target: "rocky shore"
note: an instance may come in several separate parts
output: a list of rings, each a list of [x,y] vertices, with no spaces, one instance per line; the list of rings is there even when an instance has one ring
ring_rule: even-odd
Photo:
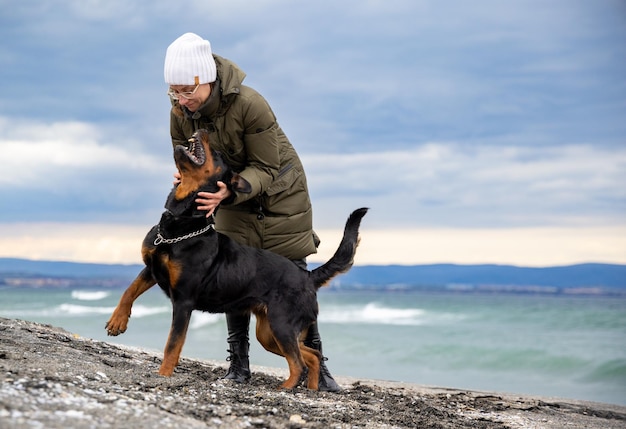
[[[336,377],[344,389],[341,393],[313,392],[301,387],[290,392],[276,389],[287,373],[283,370],[254,367],[252,381],[246,385],[239,385],[219,379],[226,372],[222,363],[183,358],[171,379],[157,375],[162,355],[80,337],[59,328],[18,320],[0,318],[0,428],[214,428],[481,428],[574,428],[597,429],[626,428],[626,407],[614,405],[550,398],[543,398],[429,387],[401,383]]]

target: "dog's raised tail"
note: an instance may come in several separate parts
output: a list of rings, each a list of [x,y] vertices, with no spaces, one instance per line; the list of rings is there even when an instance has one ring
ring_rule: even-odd
[[[343,237],[338,248],[332,258],[319,267],[311,271],[311,275],[315,285],[318,289],[328,283],[334,277],[339,274],[346,272],[352,267],[357,247],[359,243],[359,228],[362,218],[367,212],[369,208],[361,208],[352,212],[345,225]]]

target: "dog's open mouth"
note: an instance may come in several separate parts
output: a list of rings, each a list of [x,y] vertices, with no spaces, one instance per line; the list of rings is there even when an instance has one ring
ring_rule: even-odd
[[[187,147],[180,145],[187,156],[194,164],[199,165],[203,165],[206,160],[206,154],[202,144],[195,135],[188,140],[188,145]]]

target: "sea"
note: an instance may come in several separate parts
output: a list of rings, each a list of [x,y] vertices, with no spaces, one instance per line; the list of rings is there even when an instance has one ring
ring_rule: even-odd
[[[559,294],[467,293],[455,291],[417,291],[413,292],[359,291],[342,292],[322,289],[318,295],[320,304],[319,325],[328,366],[332,374],[357,378],[398,381],[429,386],[585,400],[626,405],[626,296],[583,296]],[[163,351],[170,327],[171,303],[157,286],[140,297],[135,303],[127,332],[119,337],[106,336],[105,325],[122,293],[121,289],[0,288],[0,316],[38,322],[60,327],[82,337],[158,351]],[[222,361],[227,357],[226,326],[224,315],[194,312],[183,352],[184,357]],[[268,353],[256,342],[252,318],[250,362],[254,365],[287,368],[284,359]]]

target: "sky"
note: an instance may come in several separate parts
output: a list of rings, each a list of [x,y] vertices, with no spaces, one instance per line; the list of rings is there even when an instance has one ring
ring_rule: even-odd
[[[323,243],[311,262],[324,260],[333,253],[348,213],[359,207],[371,208],[363,222],[357,264],[485,263],[544,266],[589,262],[626,263],[626,3],[622,0],[481,0],[383,0],[297,2],[286,0],[230,1],[111,0],[0,0],[0,257],[111,263],[140,263],[140,247],[144,234],[158,221],[175,172],[169,137],[169,101],[162,75],[166,47],[184,32],[194,32],[211,41],[214,52],[237,63],[248,74],[244,83],[263,93],[305,165],[314,211],[314,226]]]

